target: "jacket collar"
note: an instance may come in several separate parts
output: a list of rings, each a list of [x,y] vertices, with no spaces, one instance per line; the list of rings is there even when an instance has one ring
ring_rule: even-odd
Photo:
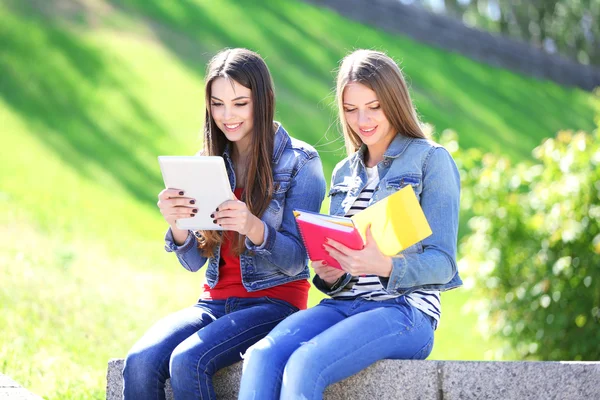
[[[399,157],[406,149],[410,144],[414,138],[410,137],[400,134],[396,134],[396,135],[388,147],[384,154],[384,159],[395,159]],[[354,163],[361,161],[364,165],[364,155],[367,150],[367,146],[363,143],[360,148],[351,156],[351,164],[356,164]]]

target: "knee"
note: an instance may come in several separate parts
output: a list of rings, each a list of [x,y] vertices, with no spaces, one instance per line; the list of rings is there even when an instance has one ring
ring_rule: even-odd
[[[125,359],[123,373],[124,380],[129,382],[140,381],[145,381],[156,374],[152,372],[160,368],[159,363],[160,362],[151,348],[139,349],[134,348],[130,351]]]
[[[309,343],[306,343],[293,352],[285,366],[284,373],[284,377],[288,380],[295,381],[305,379],[309,373],[319,373],[319,356],[317,351],[315,351],[315,347]]]
[[[182,379],[187,379],[184,377],[189,377],[195,373],[198,369],[198,357],[194,357],[194,355],[190,350],[177,346],[171,355],[169,362],[169,369],[172,383]]]
[[[250,347],[243,356],[243,365],[244,371],[247,367],[252,368],[257,368],[266,365],[275,365],[281,362],[285,356],[281,350],[277,348],[273,339],[269,337],[265,337]]]

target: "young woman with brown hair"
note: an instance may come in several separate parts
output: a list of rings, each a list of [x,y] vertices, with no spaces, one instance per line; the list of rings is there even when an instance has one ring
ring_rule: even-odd
[[[165,189],[159,195],[158,207],[170,227],[165,238],[167,251],[174,252],[185,269],[195,272],[207,262],[206,281],[202,295],[195,305],[170,315],[157,322],[133,347],[126,358],[124,372],[124,399],[165,399],[164,383],[170,377],[175,399],[215,399],[211,376],[218,370],[239,361],[247,348],[262,338],[278,323],[297,310],[306,308],[309,285],[306,252],[294,221],[293,208],[319,211],[326,187],[321,162],[316,151],[307,144],[290,137],[281,125],[273,121],[275,101],[271,75],[260,55],[245,49],[231,49],[220,52],[208,64],[206,76],[206,108],[203,155],[223,156],[231,185],[237,199],[223,203],[213,213],[213,219],[225,230],[192,232],[177,229],[176,220],[197,213],[195,201],[176,189]]]

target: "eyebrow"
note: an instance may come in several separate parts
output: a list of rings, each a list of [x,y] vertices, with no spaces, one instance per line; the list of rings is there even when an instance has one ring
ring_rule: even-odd
[[[243,99],[248,99],[251,97],[245,96],[239,96],[235,98],[231,101],[235,101]],[[211,98],[222,102],[224,101],[214,96],[211,96]]]
[[[374,100],[373,100],[367,103],[365,103],[365,105],[369,105],[375,102],[377,102],[380,100],[376,99]],[[343,105],[355,106],[354,105],[354,104],[344,102]]]

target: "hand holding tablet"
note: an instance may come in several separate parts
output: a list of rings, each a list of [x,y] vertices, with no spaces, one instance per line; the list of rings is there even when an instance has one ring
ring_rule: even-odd
[[[225,201],[234,199],[223,158],[218,156],[159,156],[158,159],[166,189],[161,194],[159,205],[167,222],[171,223],[175,219],[176,228],[184,230],[224,230],[218,225],[214,224],[210,215],[215,211],[217,207]]]

